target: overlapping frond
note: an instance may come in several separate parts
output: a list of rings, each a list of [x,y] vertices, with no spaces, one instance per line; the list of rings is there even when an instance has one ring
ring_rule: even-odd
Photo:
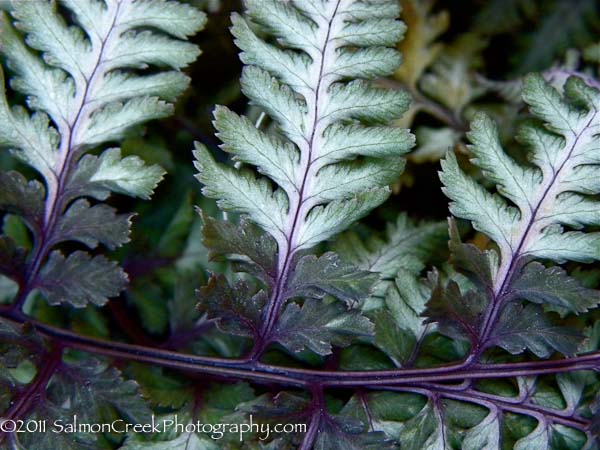
[[[449,155],[443,165],[441,176],[447,195],[452,199],[451,210],[456,216],[471,220],[476,228],[490,236],[499,245],[502,262],[501,272],[516,257],[542,258],[562,262],[567,260],[588,261],[600,259],[600,233],[582,231],[583,226],[600,224],[600,216],[597,202],[590,196],[600,192],[600,186],[595,175],[600,158],[600,115],[598,109],[600,102],[600,93],[577,77],[570,78],[565,88],[564,98],[538,75],[531,75],[525,79],[523,95],[532,113],[543,121],[544,126],[532,125],[524,127],[519,139],[531,149],[530,156],[531,167],[520,166],[502,149],[495,126],[486,116],[478,116],[473,122],[470,138],[473,143],[471,149],[475,157],[473,161],[498,188],[498,194],[492,194],[460,171],[453,156]]]

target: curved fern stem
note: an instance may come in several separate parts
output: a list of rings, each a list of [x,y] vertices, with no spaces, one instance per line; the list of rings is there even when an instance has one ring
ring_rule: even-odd
[[[0,311],[0,316],[15,324],[31,324],[39,334],[66,347],[127,361],[136,361],[189,372],[202,373],[226,377],[234,377],[261,383],[270,383],[286,386],[306,387],[318,383],[321,387],[340,388],[356,388],[374,386],[408,385],[416,383],[461,382],[465,380],[523,377],[589,370],[600,371],[600,351],[565,359],[503,363],[483,364],[472,362],[455,363],[429,368],[420,368],[356,371],[335,371],[303,369],[271,365],[245,359],[228,359],[193,355],[161,349],[110,341],[83,335],[49,325],[29,318],[21,314],[6,309]]]

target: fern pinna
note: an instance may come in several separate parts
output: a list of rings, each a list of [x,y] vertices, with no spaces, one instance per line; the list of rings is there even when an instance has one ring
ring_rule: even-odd
[[[148,199],[165,172],[158,166],[145,164],[138,156],[122,156],[119,148],[106,146],[121,139],[133,126],[171,114],[173,109],[171,102],[186,89],[190,80],[179,70],[197,58],[199,49],[184,40],[204,26],[204,14],[189,6],[169,1],[74,0],[57,3],[42,1],[16,1],[9,4],[10,16],[3,13],[0,23],[0,49],[13,75],[11,86],[15,92],[25,96],[27,107],[9,106],[4,89],[4,80],[0,72],[0,145],[9,149],[17,159],[36,171],[31,179],[16,171],[0,172],[0,207],[27,227],[32,237],[32,248],[25,249],[8,233],[0,237],[0,272],[17,284],[17,293],[7,314],[18,318],[31,308],[26,302],[36,292],[51,305],[68,304],[78,308],[89,304],[102,305],[125,289],[128,276],[118,265],[99,253],[65,246],[66,242],[77,241],[93,251],[101,244],[111,250],[128,242],[132,214],[121,214],[103,202],[112,192]],[[78,382],[97,383],[108,392],[116,386],[114,405],[123,401],[137,403],[135,385],[120,380],[119,372],[92,360],[74,366],[61,363],[61,351],[38,344],[30,348],[41,367],[37,377],[23,392],[15,387],[16,397],[3,415],[5,420],[17,418],[26,413],[45,414],[38,408],[48,408],[33,401],[51,377],[55,384]],[[58,444],[47,437],[36,448],[82,448]],[[102,406],[94,408],[95,399],[86,415],[93,418]],[[35,436],[26,436],[23,445],[34,445]],[[15,434],[11,434],[11,446],[17,446]],[[50,417],[64,413],[57,410]]]
[[[215,126],[227,152],[246,165],[239,171],[215,163],[204,148],[198,147],[195,153],[204,195],[218,199],[222,209],[244,213],[270,235],[278,245],[274,261],[253,261],[268,268],[262,279],[268,290],[253,301],[263,312],[252,316],[260,319],[252,328],[256,358],[273,340],[298,351],[306,347],[323,354],[331,352],[328,342],[337,334],[360,334],[369,327],[357,317],[340,321],[338,330],[330,325],[341,316],[331,310],[339,307],[315,301],[286,305],[287,300],[298,296],[321,297],[328,292],[351,304],[360,300],[368,290],[368,274],[341,265],[332,253],[318,258],[302,253],[342,230],[385,200],[390,192],[387,185],[399,175],[405,161],[400,157],[413,146],[413,137],[405,130],[385,125],[406,110],[409,98],[401,92],[374,87],[368,80],[390,74],[400,62],[399,54],[392,48],[403,33],[403,24],[395,20],[399,7],[392,2],[370,3],[337,1],[324,3],[300,2],[291,5],[277,1],[247,2],[248,21],[234,14],[232,32],[246,64],[241,77],[242,90],[251,101],[265,110],[273,120],[276,132],[268,133],[257,128],[248,120],[223,107],[215,110]],[[253,30],[259,23],[279,45],[268,42]],[[310,334],[295,331],[312,322],[316,329]],[[258,177],[248,167],[253,166],[268,178]],[[323,321],[313,322],[320,315]]]
[[[197,31],[203,22],[203,16],[186,6],[162,2],[64,2],[78,24],[69,27],[54,5],[47,2],[14,2],[11,13],[14,18],[14,28],[7,16],[2,19],[2,51],[15,75],[11,87],[27,96],[27,103],[33,114],[20,107],[9,108],[4,95],[0,98],[1,129],[0,134],[2,145],[11,149],[17,158],[33,168],[43,178],[44,186],[37,180],[28,181],[16,172],[2,173],[2,208],[20,215],[34,235],[34,246],[22,265],[23,271],[11,274],[19,285],[15,308],[20,308],[32,290],[38,289],[50,304],[69,303],[80,307],[89,302],[101,305],[125,288],[126,276],[122,270],[102,256],[91,257],[83,251],[77,251],[65,257],[55,246],[66,241],[79,241],[94,250],[100,243],[112,249],[127,242],[131,215],[117,214],[113,208],[100,203],[92,205],[88,199],[105,200],[111,192],[148,198],[164,173],[158,166],[147,166],[136,156],[122,158],[119,148],[110,148],[97,155],[85,153],[103,144],[120,139],[129,128],[145,121],[162,117],[173,112],[169,101],[177,97],[190,82],[179,70],[197,57],[199,52],[194,46],[180,40]],[[148,75],[136,74],[134,70],[151,65],[176,69]],[[9,237],[3,237],[3,249],[12,253],[19,251]],[[28,47],[23,43],[18,30],[25,34]],[[168,8],[170,14],[156,14],[162,8]],[[143,30],[150,26],[157,31]],[[33,51],[42,52],[43,59]]]
[[[572,77],[558,90],[537,74],[523,80],[523,99],[531,116],[517,137],[526,154],[504,152],[495,123],[482,113],[474,117],[469,134],[471,166],[449,151],[439,174],[454,217],[446,224],[414,221],[401,214],[383,236],[365,227],[345,230],[385,201],[404,167],[404,156],[415,144],[407,129],[389,126],[409,108],[408,94],[381,87],[402,61],[395,48],[405,29],[395,0],[247,0],[245,15],[234,14],[232,31],[244,65],[241,90],[262,116],[256,123],[220,105],[213,114],[218,136],[234,164],[218,162],[218,154],[197,143],[194,156],[203,193],[229,214],[221,221],[204,200],[201,209],[203,249],[213,261],[229,264],[235,272],[214,273],[197,292],[199,306],[187,292],[169,301],[169,321],[178,325],[162,345],[145,335],[145,345],[104,339],[73,331],[39,313],[41,300],[60,309],[104,304],[126,286],[125,272],[98,252],[99,245],[111,250],[127,242],[131,217],[104,203],[112,192],[148,198],[164,172],[106,145],[121,139],[132,126],[171,113],[171,102],[187,87],[188,79],[179,71],[198,56],[197,48],[184,40],[203,26],[204,14],[172,0],[63,1],[58,4],[38,0],[12,3],[1,23],[1,48],[11,72],[14,95],[0,97],[0,143],[36,172],[3,172],[0,176],[0,207],[5,213],[0,249],[0,270],[17,296],[0,310],[2,420],[78,417],[88,423],[115,420],[144,424],[158,416],[193,422],[241,424],[250,421],[303,423],[303,432],[271,435],[267,442],[254,432],[244,440],[185,429],[152,435],[20,433],[0,427],[3,448],[53,449],[148,448],[352,450],[401,448],[414,450],[589,449],[598,448],[597,372],[600,367],[599,330],[592,311],[600,299],[585,274],[568,263],[599,260],[596,166],[598,162],[600,92],[582,78]],[[462,243],[469,222],[478,233],[473,243]],[[449,228],[450,264],[440,264]],[[25,94],[28,107],[9,107]]]
[[[499,345],[514,354],[527,348],[539,356],[546,357],[555,350],[568,355],[576,352],[579,339],[567,331],[561,333],[546,323],[540,305],[561,314],[586,312],[600,301],[599,292],[583,288],[562,269],[556,266],[546,267],[535,259],[542,259],[561,263],[568,261],[590,262],[600,258],[600,235],[596,232],[586,232],[583,227],[597,225],[600,217],[593,195],[598,193],[595,152],[598,144],[598,127],[600,123],[597,110],[600,98],[597,91],[578,78],[570,78],[564,86],[566,99],[562,97],[538,75],[531,75],[524,80],[523,95],[532,112],[543,123],[524,126],[518,139],[529,147],[531,167],[523,167],[510,158],[500,147],[497,129],[488,117],[482,116],[474,118],[470,135],[475,163],[497,187],[500,194],[513,204],[508,204],[501,196],[492,194],[463,175],[451,154],[444,163],[441,176],[446,194],[453,200],[450,209],[457,216],[471,220],[475,228],[487,234],[498,245],[498,251],[489,251],[480,256],[482,265],[471,277],[486,291],[479,302],[488,306],[476,335],[479,354],[489,345]],[[534,304],[519,305],[523,299]],[[532,321],[541,327],[530,328]]]

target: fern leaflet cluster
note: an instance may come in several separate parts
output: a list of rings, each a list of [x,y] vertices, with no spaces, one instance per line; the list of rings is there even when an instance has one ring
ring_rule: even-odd
[[[4,12],[0,24],[1,50],[14,74],[11,85],[14,90],[26,96],[27,107],[9,107],[4,90],[0,95],[0,145],[11,150],[19,160],[35,169],[43,181],[28,180],[16,172],[0,173],[0,205],[3,210],[20,216],[34,236],[33,247],[27,256],[18,249],[10,236],[2,236],[2,261],[10,260],[18,251],[22,262],[18,271],[3,272],[20,285],[15,305],[21,305],[33,290],[38,290],[52,305],[67,302],[78,307],[91,303],[101,305],[125,288],[127,276],[117,265],[101,255],[91,256],[81,249],[65,255],[58,245],[68,241],[77,241],[94,250],[100,243],[111,249],[128,242],[131,214],[118,214],[113,208],[102,203],[113,192],[147,199],[164,174],[160,167],[147,165],[137,156],[122,156],[119,148],[111,147],[97,154],[90,151],[119,140],[135,125],[173,113],[172,101],[189,85],[189,79],[179,70],[197,58],[199,49],[184,40],[203,26],[204,14],[188,6],[167,0],[65,1],[60,3],[69,16],[63,16],[54,2],[40,1],[13,2],[10,8],[12,19]],[[145,70],[151,67],[159,68],[152,73]]]
[[[266,281],[270,288],[259,339],[271,340],[280,310],[292,293],[287,288],[293,277],[301,253],[341,231],[385,200],[390,192],[388,186],[405,166],[402,157],[413,145],[413,137],[407,130],[386,126],[389,121],[401,115],[407,109],[408,97],[403,93],[373,86],[369,80],[392,73],[400,62],[400,55],[392,48],[403,34],[403,25],[396,20],[399,10],[396,2],[318,1],[281,2],[269,1],[246,1],[248,20],[234,14],[232,31],[241,50],[241,60],[246,63],[241,80],[243,93],[270,116],[276,129],[269,133],[256,128],[250,121],[223,107],[216,108],[214,123],[225,150],[244,166],[238,170],[216,163],[204,147],[196,146],[198,178],[204,185],[203,194],[219,200],[220,208],[245,214],[271,236],[277,244],[277,255],[273,271]],[[256,32],[258,24],[265,35]]]
[[[469,329],[473,340],[482,349],[490,345],[498,345],[513,353],[518,353],[527,348],[540,356],[548,356],[554,349],[570,355],[576,351],[579,340],[573,332],[553,326],[544,315],[539,305],[561,314],[585,312],[597,306],[600,299],[598,292],[582,287],[559,266],[546,266],[535,260],[543,260],[561,263],[568,261],[591,262],[600,258],[600,234],[596,231],[586,231],[584,227],[597,226],[600,222],[597,200],[593,196],[600,192],[597,175],[600,122],[598,114],[600,93],[579,77],[568,79],[562,96],[539,75],[530,75],[524,80],[523,97],[533,114],[541,122],[524,125],[518,139],[529,148],[529,167],[518,164],[501,148],[497,129],[490,119],[481,115],[473,121],[469,136],[472,142],[473,162],[497,188],[498,193],[491,193],[460,171],[455,155],[449,154],[442,165],[441,177],[446,194],[453,200],[449,208],[454,215],[470,220],[475,228],[486,234],[497,244],[498,252],[491,250],[481,253],[474,247],[463,249],[455,234],[453,248],[461,269],[470,275],[478,287],[478,292],[469,294],[472,307],[480,310],[473,316],[473,324],[484,318],[478,327]]]

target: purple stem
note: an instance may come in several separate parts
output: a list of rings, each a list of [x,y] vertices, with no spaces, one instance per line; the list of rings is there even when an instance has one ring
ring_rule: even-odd
[[[311,410],[311,416],[307,432],[306,432],[299,450],[311,450],[313,446],[320,429],[321,422],[325,413],[325,405],[323,391],[320,386],[313,386],[312,389],[313,399],[310,406]]]
[[[411,94],[413,98],[412,106],[417,109],[422,109],[443,123],[449,126],[458,132],[464,134],[468,131],[468,127],[464,120],[460,117],[460,113],[451,110],[436,102],[431,100],[422,94],[419,90],[412,86],[407,85],[396,80],[386,78],[382,78],[377,82],[385,87],[397,90],[408,90]]]
[[[509,401],[500,396],[496,396],[469,389],[460,392],[452,389],[447,389],[441,385],[427,385],[421,386],[417,385],[413,387],[388,387],[384,386],[376,388],[379,389],[397,392],[409,392],[427,396],[431,398],[438,396],[461,401],[478,404],[487,408],[493,411],[497,409],[518,414],[530,416],[542,421],[548,420],[554,423],[577,429],[581,431],[586,432],[590,424],[589,420],[583,418],[578,416],[566,415],[561,411],[526,402],[519,404]]]
[[[448,392],[453,392],[459,394],[469,395],[495,404],[499,403],[511,405],[520,405],[529,409],[529,410],[544,414],[549,414],[564,418],[571,418],[575,416],[574,411],[566,409],[561,410],[553,408],[549,408],[530,402],[530,393],[521,393],[515,397],[510,397],[492,394],[475,390],[471,386],[472,383],[468,382],[457,385],[453,385],[425,383],[417,384],[417,387],[439,391]]]
[[[394,386],[447,382],[461,382],[465,380],[499,378],[510,378],[520,376],[533,376],[587,370],[600,371],[600,352],[593,353],[565,359],[496,364],[480,364],[470,361],[429,368],[396,369],[373,371],[335,371],[304,369],[271,365],[245,359],[229,359],[191,355],[167,350],[109,341],[82,335],[33,320],[20,313],[15,313],[8,310],[0,310],[0,316],[16,325],[28,323],[34,327],[39,334],[59,343],[63,346],[127,361],[134,361],[171,368],[187,372],[208,374],[220,377],[244,379],[258,383],[300,387],[310,387],[316,384],[323,388],[361,388],[396,385]]]
[[[32,382],[28,384],[24,391],[18,392],[13,400],[9,409],[3,413],[0,420],[4,421],[9,420],[16,420],[25,417],[27,413],[45,398],[45,389],[53,375],[60,366],[62,362],[62,355],[63,349],[61,345],[56,345],[52,351],[45,356],[39,366],[40,370],[37,374]],[[7,438],[12,439],[12,433],[0,431],[0,444]]]
[[[65,205],[63,198],[75,158],[79,151],[73,142],[73,137],[77,132],[81,122],[87,118],[85,111],[89,103],[90,86],[100,78],[104,76],[103,72],[99,71],[103,58],[106,43],[111,37],[116,27],[116,21],[119,13],[120,3],[116,8],[112,26],[102,41],[98,57],[89,77],[83,79],[83,86],[77,86],[82,92],[78,95],[79,105],[74,116],[64,125],[59,125],[59,130],[61,137],[60,150],[60,157],[54,170],[55,178],[46,178],[47,192],[44,219],[40,236],[35,236],[35,242],[28,263],[25,280],[18,292],[13,303],[13,309],[21,311],[29,294],[35,289],[39,271],[55,242],[55,234],[57,222]]]

